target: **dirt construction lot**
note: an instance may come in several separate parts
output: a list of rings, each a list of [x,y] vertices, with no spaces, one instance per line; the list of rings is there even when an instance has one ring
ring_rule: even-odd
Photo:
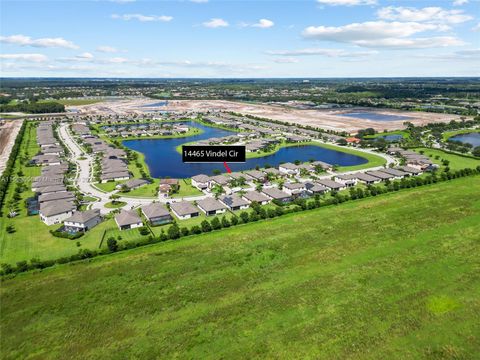
[[[456,115],[421,112],[410,112],[387,109],[367,109],[303,110],[280,105],[238,102],[222,100],[179,100],[169,101],[167,106],[147,106],[151,104],[155,104],[162,101],[144,98],[100,103],[76,107],[80,113],[102,115],[113,114],[122,115],[143,113],[149,110],[176,111],[180,112],[187,111],[199,112],[206,111],[229,111],[304,125],[309,125],[320,128],[353,133],[360,129],[371,127],[379,131],[388,130],[403,129],[405,120],[417,125],[433,122],[448,122],[452,120],[457,120],[461,117]],[[388,121],[378,121],[341,116],[342,113],[355,112],[359,110],[388,115],[399,115],[409,117],[400,120]]]
[[[9,157],[10,152],[16,137],[22,124],[22,120],[17,120],[11,121],[0,122],[0,174],[2,174]]]

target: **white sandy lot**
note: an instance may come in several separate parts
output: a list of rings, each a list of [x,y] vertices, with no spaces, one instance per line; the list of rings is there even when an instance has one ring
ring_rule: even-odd
[[[210,111],[229,111],[303,125],[308,125],[328,130],[345,131],[353,133],[360,129],[371,127],[379,131],[387,130],[402,129],[406,120],[416,125],[420,125],[433,122],[447,122],[460,119],[460,115],[400,111],[388,109],[361,109],[365,111],[387,114],[407,116],[411,118],[392,121],[376,121],[350,117],[343,117],[338,115],[347,112],[354,112],[360,109],[310,110],[297,109],[281,105],[249,103],[221,100],[169,100],[167,106],[155,107],[145,107],[145,105],[161,102],[161,100],[157,100],[145,98],[139,99],[113,101],[75,107],[82,114],[95,114],[100,115],[115,114],[119,115],[138,114],[151,110],[176,111],[180,112],[189,111],[195,112]]]
[[[12,120],[3,122],[0,127],[0,175],[3,174],[6,164],[9,158],[10,153],[21,126],[24,120]]]

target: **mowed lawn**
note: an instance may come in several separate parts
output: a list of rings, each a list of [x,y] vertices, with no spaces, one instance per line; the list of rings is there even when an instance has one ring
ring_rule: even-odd
[[[1,346],[3,359],[125,359],[129,358],[236,359],[266,358],[283,359],[477,359],[480,346],[480,190],[480,177],[476,176],[296,214],[207,234],[149,246],[95,259],[91,261],[60,266],[40,272],[23,274],[3,282],[1,289]]]
[[[415,151],[418,152],[423,151],[424,155],[429,156],[433,162],[437,164],[442,165],[442,160],[444,159],[449,161],[449,165],[448,165],[451,170],[457,170],[467,168],[475,168],[480,165],[480,158],[476,158],[469,156],[463,156],[446,152],[441,150],[436,149],[424,148],[416,148]]]

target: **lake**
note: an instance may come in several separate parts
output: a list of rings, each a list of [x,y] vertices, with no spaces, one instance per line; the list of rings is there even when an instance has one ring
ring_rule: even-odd
[[[399,134],[389,134],[391,135],[378,136],[377,139],[383,138],[385,140],[389,142],[397,142],[402,140],[403,138],[403,136]]]
[[[201,134],[185,138],[165,139],[150,139],[128,140],[123,141],[123,144],[130,149],[143,153],[152,177],[161,178],[159,177],[188,178],[200,174],[212,175],[214,170],[219,169],[222,173],[226,171],[223,164],[199,163],[195,164],[191,163],[187,164],[182,162],[182,156],[174,149],[178,146],[187,142],[202,140],[214,137],[221,137],[236,134],[234,132],[206,126],[195,122],[194,126],[203,130],[204,132]],[[351,166],[367,163],[366,159],[358,156],[324,148],[312,145],[292,147],[282,148],[274,154],[259,158],[249,159],[244,163],[229,163],[229,167],[234,171],[250,170],[258,166],[262,167],[266,165],[277,166],[281,163],[286,162],[293,162],[297,160],[304,162],[314,159],[342,166]],[[189,126],[193,126],[194,122],[186,122]]]
[[[398,115],[384,114],[376,112],[358,111],[360,112],[350,112],[338,114],[336,114],[336,116],[347,117],[358,118],[367,120],[378,121],[389,121],[408,120],[412,118],[408,116]]]
[[[452,141],[456,141],[458,142],[471,144],[474,148],[478,146],[480,146],[480,133],[478,132],[471,132],[473,133],[460,134],[449,138],[448,140]]]
[[[159,102],[148,104],[141,106],[142,107],[159,107],[166,106],[168,105],[168,101],[162,101],[160,102]]]

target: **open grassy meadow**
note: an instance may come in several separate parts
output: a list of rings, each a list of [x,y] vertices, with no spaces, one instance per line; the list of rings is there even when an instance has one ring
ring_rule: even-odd
[[[244,359],[261,358],[292,359],[477,359],[480,347],[480,176],[475,176],[294,214],[211,233],[144,247],[86,261],[23,274],[3,281],[0,292],[2,317],[0,345],[3,359],[128,359],[179,358]]]

